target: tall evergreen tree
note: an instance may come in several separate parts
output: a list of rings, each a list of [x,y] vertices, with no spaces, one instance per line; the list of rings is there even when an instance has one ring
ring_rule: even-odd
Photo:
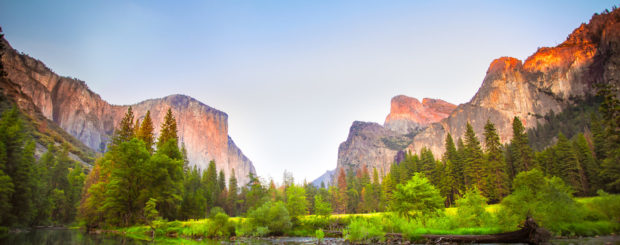
[[[505,171],[506,169],[506,164],[504,159],[504,155],[501,149],[501,145],[499,136],[495,128],[494,124],[487,120],[484,134],[485,138],[486,158],[486,162],[485,166],[486,170],[486,176],[485,176],[489,200],[493,202],[498,201],[509,193],[508,180],[508,176]]]
[[[513,122],[513,137],[511,141],[511,154],[511,161],[515,170],[515,174],[524,171],[528,171],[534,168],[534,164],[533,157],[534,159],[533,151],[528,142],[528,137],[524,127],[521,121],[518,117],[514,117]]]
[[[157,147],[158,149],[164,144],[169,141],[174,139],[178,144],[177,127],[176,120],[173,115],[171,109],[169,108],[164,118],[164,122],[162,124],[159,139],[158,137]]]
[[[112,146],[116,146],[121,144],[123,142],[127,142],[132,139],[135,135],[135,127],[133,123],[134,117],[133,111],[131,105],[127,111],[125,115],[121,120],[118,127],[115,130],[112,142]]]
[[[576,154],[581,167],[583,173],[582,178],[584,178],[581,182],[588,185],[583,187],[587,194],[593,195],[597,189],[603,188],[603,184],[598,176],[600,172],[600,167],[594,156],[594,152],[590,148],[584,135],[585,134],[580,134],[573,140],[573,148]]]
[[[136,135],[137,138],[145,142],[146,147],[149,152],[153,153],[154,135],[153,130],[154,132],[154,130],[152,121],[150,115],[150,111],[147,111],[147,112],[142,122]]]
[[[205,197],[207,204],[209,210],[215,206],[218,194],[217,191],[217,172],[214,160],[210,161],[206,171],[202,174],[202,184],[205,188]],[[208,213],[207,210],[205,210],[205,213]]]
[[[558,141],[555,147],[556,160],[555,169],[556,167],[555,173],[559,173],[559,177],[563,179],[566,183],[570,185],[581,195],[583,195],[585,191],[580,174],[580,164],[571,144],[567,138],[561,133],[558,136]]]
[[[232,217],[237,215],[237,201],[238,191],[237,180],[235,176],[235,172],[234,169],[232,169],[230,177],[229,176],[228,190],[227,205],[229,213]]]
[[[483,171],[484,160],[483,159],[483,153],[481,149],[480,143],[471,125],[467,122],[467,127],[465,135],[465,162],[464,166],[465,182],[466,187],[469,188],[475,187],[487,193],[486,187],[483,183],[483,176],[485,175]]]

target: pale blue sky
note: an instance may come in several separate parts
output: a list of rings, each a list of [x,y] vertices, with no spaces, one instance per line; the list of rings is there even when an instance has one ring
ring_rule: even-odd
[[[57,73],[85,80],[91,89],[113,104],[128,104],[176,93],[189,95],[229,115],[229,132],[239,147],[254,163],[259,175],[280,181],[284,169],[291,171],[297,181],[312,180],[336,165],[338,145],[346,139],[350,125],[355,120],[383,123],[388,112],[391,97],[402,94],[418,98],[440,98],[455,104],[467,102],[477,90],[491,61],[502,56],[511,56],[524,60],[539,47],[558,45],[570,32],[597,12],[612,8],[614,1],[393,1],[20,1],[0,0],[0,25],[13,47],[41,60]]]

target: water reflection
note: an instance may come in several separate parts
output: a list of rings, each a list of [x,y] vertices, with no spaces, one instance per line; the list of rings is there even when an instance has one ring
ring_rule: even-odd
[[[45,244],[50,245],[71,245],[84,244],[88,245],[95,244],[107,245],[118,244],[130,245],[145,244],[149,244],[146,242],[137,240],[122,236],[110,234],[84,234],[81,230],[67,229],[38,229],[26,232],[11,234],[0,237],[0,244],[28,245],[32,244],[33,245]]]

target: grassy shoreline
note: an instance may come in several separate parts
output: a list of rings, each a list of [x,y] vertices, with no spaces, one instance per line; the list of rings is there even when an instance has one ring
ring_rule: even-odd
[[[395,233],[401,233],[404,239],[412,241],[417,240],[423,235],[482,235],[493,234],[517,230],[519,227],[503,227],[497,224],[485,224],[468,227],[458,227],[451,223],[457,216],[458,208],[452,207],[445,210],[442,216],[430,219],[423,225],[417,220],[404,220],[389,212],[379,213],[351,214],[336,214],[328,216],[304,215],[295,220],[292,228],[279,236],[286,237],[316,237],[319,230],[327,236],[333,235],[332,231],[340,231],[344,239],[355,241],[362,241],[385,242],[386,234]],[[156,241],[170,240],[197,241],[205,239],[232,239],[260,237],[243,231],[250,219],[241,217],[232,217],[225,220],[225,225],[218,227],[220,233],[213,230],[215,221],[209,218],[197,220],[179,221],[160,221],[155,224]],[[574,223],[554,224],[554,238],[560,238],[590,237],[602,235],[616,235],[620,230],[620,221],[616,220],[586,220]],[[150,240],[151,227],[143,225],[113,229],[108,231],[126,235],[135,239]],[[501,207],[498,203],[486,206],[486,211],[497,220],[497,216]],[[596,201],[600,197],[575,198],[586,208],[590,209],[589,204]]]

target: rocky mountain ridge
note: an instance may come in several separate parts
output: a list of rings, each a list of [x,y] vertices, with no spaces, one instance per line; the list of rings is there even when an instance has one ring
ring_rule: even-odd
[[[384,125],[372,122],[367,122],[355,121],[350,128],[349,134],[346,140],[340,144],[338,152],[338,160],[336,169],[328,172],[313,182],[316,185],[320,185],[320,182],[329,183],[338,172],[343,168],[345,171],[361,169],[365,165],[370,171],[375,167],[380,174],[387,173],[397,153],[405,149],[412,141],[414,136],[429,125],[442,119],[448,116],[456,106],[442,100],[436,99],[424,98],[421,103],[418,99],[399,94],[391,99],[391,107],[390,112],[386,118]]]
[[[455,139],[464,136],[466,123],[470,122],[479,138],[483,135],[484,125],[488,119],[495,124],[503,144],[512,138],[512,119],[517,115],[528,129],[534,127],[539,123],[544,123],[541,118],[551,111],[558,113],[571,104],[578,103],[580,99],[597,94],[592,84],[599,83],[620,84],[620,11],[616,9],[612,12],[594,15],[588,24],[582,24],[572,32],[564,42],[557,46],[541,48],[523,62],[513,57],[502,57],[493,61],[490,65],[480,88],[469,102],[458,106],[450,116],[430,126],[415,137],[408,149],[417,153],[424,147],[428,147],[437,157],[444,153],[444,139],[449,132]]]
[[[18,52],[12,48],[6,40],[2,39],[4,45],[2,61],[8,79],[19,95],[16,102],[20,107],[29,106],[34,106],[43,116],[56,124],[90,148],[99,151],[103,151],[113,132],[115,127],[130,105],[111,105],[89,89],[85,82],[71,78],[59,76],[53,72],[40,61]],[[253,164],[242,152],[228,135],[228,115],[185,95],[172,95],[163,98],[148,100],[132,105],[136,118],[140,119],[145,116],[147,110],[151,110],[151,115],[157,136],[160,129],[160,125],[167,110],[171,109],[177,121],[179,140],[186,148],[190,164],[206,170],[209,160],[215,160],[217,168],[224,170],[226,176],[230,176],[233,169],[240,185],[247,183],[249,173],[256,173]]]
[[[512,137],[512,121],[515,116],[519,117],[527,128],[535,127],[539,123],[545,123],[540,119],[551,111],[558,113],[568,106],[596,93],[593,84],[598,83],[613,84],[620,88],[620,10],[615,10],[594,15],[588,24],[583,24],[573,31],[563,43],[555,47],[540,48],[524,62],[512,57],[501,57],[491,63],[480,88],[470,101],[455,107],[441,103],[426,102],[427,105],[438,104],[436,111],[425,111],[425,100],[421,103],[414,99],[397,96],[392,99],[392,107],[383,127],[375,123],[355,122],[351,128],[348,139],[340,145],[336,173],[342,168],[351,169],[365,165],[370,169],[376,166],[381,173],[386,173],[390,165],[402,151],[420,152],[423,147],[429,148],[437,158],[443,154],[445,137],[449,132],[455,139],[463,137],[468,122],[472,125],[478,137],[482,137],[484,124],[489,120],[496,125],[502,144],[508,142]],[[410,144],[400,150],[398,139],[409,136]],[[422,118],[431,118],[426,125],[415,121]],[[391,149],[388,145],[396,146]]]

